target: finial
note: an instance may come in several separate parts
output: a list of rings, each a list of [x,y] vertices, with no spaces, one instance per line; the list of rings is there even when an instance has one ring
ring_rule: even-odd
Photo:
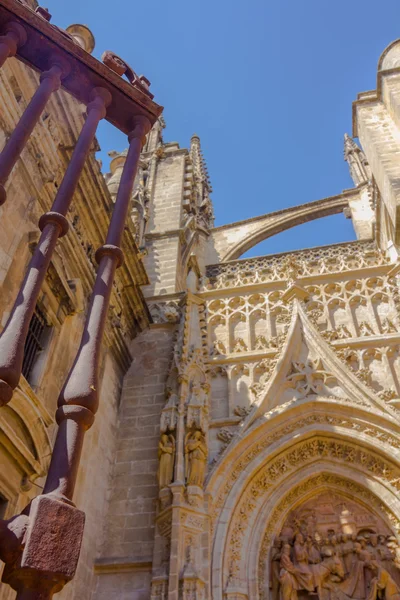
[[[371,178],[371,171],[366,157],[364,153],[354,140],[346,133],[344,136],[344,159],[348,164],[351,176],[356,187],[370,180]]]
[[[354,140],[346,133],[344,135],[344,156],[345,160],[347,160],[348,154],[353,151],[360,152],[360,149]]]
[[[87,52],[91,54],[93,52],[95,45],[95,39],[92,33],[89,28],[85,25],[77,24],[72,24],[66,28],[67,33],[69,33],[77,44]]]

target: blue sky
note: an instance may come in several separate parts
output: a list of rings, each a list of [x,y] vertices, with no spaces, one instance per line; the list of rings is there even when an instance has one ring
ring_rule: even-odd
[[[351,131],[351,104],[359,92],[375,88],[377,62],[380,54],[389,43],[400,36],[398,0],[302,0],[203,0],[199,2],[179,0],[153,0],[149,2],[86,0],[48,0],[46,4],[53,16],[52,22],[62,27],[79,22],[89,26],[96,38],[95,56],[99,57],[106,48],[114,51],[151,80],[155,100],[164,106],[167,126],[164,135],[165,141],[177,141],[186,148],[194,131],[200,136],[212,183],[216,225],[243,219],[337,194],[352,185],[343,156],[343,134]],[[266,241],[254,248],[249,254],[256,255],[355,239],[351,224],[341,214],[292,229]],[[110,149],[122,149],[126,144],[123,136],[107,125],[98,132],[104,160]]]

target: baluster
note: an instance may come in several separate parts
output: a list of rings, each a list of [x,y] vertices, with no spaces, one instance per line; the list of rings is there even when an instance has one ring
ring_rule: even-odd
[[[105,244],[96,251],[96,259],[99,265],[80,345],[73,365],[59,398],[56,417],[59,427],[48,475],[43,493],[71,501],[75,486],[85,431],[92,425],[98,406],[98,376],[100,352],[115,272],[123,261],[123,254],[120,245],[139,161],[141,149],[151,125],[146,117],[136,117],[135,126],[129,137],[130,143]]]
[[[6,561],[2,581],[9,584],[17,593],[17,600],[51,600],[54,594],[62,589],[66,582],[73,578],[78,562],[84,527],[84,513],[75,507],[72,501],[79,465],[85,431],[92,425],[98,406],[98,376],[100,352],[115,271],[122,264],[123,254],[120,245],[139,161],[141,149],[151,125],[147,117],[138,117],[129,139],[130,144],[105,244],[97,250],[96,257],[99,265],[80,345],[75,360],[59,398],[56,418],[59,425],[51,462],[43,494],[35,498],[23,513],[12,520],[0,522],[0,554]],[[53,531],[56,525],[56,535],[49,535],[49,528]],[[22,537],[25,545],[21,553]]]
[[[2,67],[6,60],[10,57],[15,56],[17,50],[25,44],[27,39],[27,35],[24,27],[19,24],[20,23],[12,22],[7,25],[5,30],[5,34],[0,37],[0,67]]]
[[[6,201],[6,192],[4,186],[10,174],[40,117],[52,93],[60,88],[62,79],[69,73],[69,67],[55,64],[47,71],[43,72],[40,76],[40,84],[3,149],[0,155],[0,206]]]
[[[24,351],[24,346],[30,322],[34,311],[38,296],[58,238],[66,234],[68,230],[67,212],[71,203],[72,197],[95,135],[99,121],[106,116],[106,108],[112,100],[109,92],[102,88],[94,88],[93,93],[93,101],[88,105],[87,117],[77,142],[70,161],[50,212],[43,214],[39,221],[39,227],[42,233],[29,265],[12,311],[5,327],[0,337],[0,406],[6,404],[11,400],[13,391],[20,380]]]

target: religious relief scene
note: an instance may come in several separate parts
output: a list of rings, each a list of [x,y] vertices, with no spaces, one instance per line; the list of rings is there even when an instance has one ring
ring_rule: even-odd
[[[270,564],[270,592],[273,600],[293,599],[311,596],[324,600],[337,599],[347,600],[349,598],[370,600],[396,598],[400,598],[400,548],[397,538],[380,517],[373,514],[368,507],[358,505],[347,498],[333,493],[323,493],[312,499],[290,513],[271,549]]]
[[[400,39],[385,47],[375,66],[368,53],[357,51],[357,64],[373,70],[372,91],[356,93],[345,114],[351,135],[314,91],[296,85],[298,101],[315,97],[323,111],[300,138],[300,148],[321,120],[333,123],[342,148],[332,156],[315,144],[302,163],[288,143],[283,157],[277,140],[265,141],[265,122],[275,120],[274,111],[249,107],[229,117],[240,91],[255,106],[257,82],[237,69],[218,71],[218,82],[235,89],[217,110],[216,82],[191,65],[170,84],[180,53],[201,52],[192,25],[206,13],[207,37],[200,25],[201,51],[206,51],[218,13],[217,2],[211,19],[202,4],[195,20],[187,2],[189,45],[184,38],[177,53],[169,36],[153,31],[163,7],[150,12],[133,2],[114,24],[114,9],[96,7],[96,14],[117,37],[128,23],[135,64],[101,45],[87,25],[63,23],[34,0],[0,0],[0,600],[247,600],[400,600]],[[294,238],[302,225],[315,227],[304,244],[257,257],[258,244],[288,231]],[[317,154],[324,155],[329,171],[337,158],[346,184],[316,173]],[[168,58],[166,78],[154,83],[134,70],[143,62],[160,70]],[[213,135],[223,135],[234,130],[235,152],[226,141],[210,150]],[[283,187],[285,177],[295,182],[295,195],[269,189],[274,179]],[[323,191],[315,197],[302,178],[308,168]],[[180,94],[190,112],[173,116]],[[246,214],[255,198],[259,195],[258,216]],[[288,114],[278,119],[281,134],[288,125]],[[57,11],[71,11],[70,3],[58,3]],[[226,30],[236,12],[222,17]],[[146,28],[135,15],[146,11]],[[244,130],[246,143],[235,143]],[[345,79],[337,92],[343,98]],[[341,45],[348,41],[334,32]]]

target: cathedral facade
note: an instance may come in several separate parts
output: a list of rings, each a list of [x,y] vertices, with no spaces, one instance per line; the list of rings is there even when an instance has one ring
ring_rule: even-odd
[[[390,44],[379,60],[376,90],[360,94],[353,105],[353,138],[345,135],[345,157],[355,186],[335,196],[215,228],[209,178],[198,135],[193,136],[188,149],[164,140],[162,116],[152,128],[143,147],[124,236],[125,264],[117,271],[101,360],[100,410],[87,436],[74,501],[87,515],[77,574],[56,597],[66,600],[296,600],[310,595],[321,600],[400,600],[400,160],[400,41]],[[42,490],[54,439],[56,399],[77,348],[95,270],[93,250],[102,239],[128,153],[111,151],[110,173],[103,174],[94,143],[73,200],[81,211],[69,213],[70,231],[58,245],[39,298],[25,350],[24,375],[9,405],[0,409],[0,516],[10,518]],[[6,193],[11,200],[0,209],[1,322],[4,326],[37,237],[37,217],[50,205],[84,119],[82,106],[61,90],[55,93],[16,166]],[[240,259],[245,252],[264,239],[296,225],[343,211],[353,222],[357,241],[255,258]],[[37,85],[37,75],[11,58],[0,73],[0,141],[3,146]],[[89,30],[73,25],[69,33],[78,36],[87,52],[94,48]],[[0,600],[12,600],[16,593],[3,582]]]

